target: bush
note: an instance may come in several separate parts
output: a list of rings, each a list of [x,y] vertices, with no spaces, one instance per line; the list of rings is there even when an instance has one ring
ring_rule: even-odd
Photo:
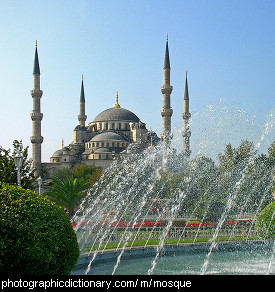
[[[264,239],[274,239],[275,237],[275,202],[272,203],[268,205],[262,210],[257,219],[256,226],[257,231],[260,236]]]
[[[58,275],[69,274],[75,265],[79,256],[79,250],[76,236],[69,221],[62,208],[58,206],[43,196],[37,194],[33,191],[0,183],[0,274],[13,275]]]

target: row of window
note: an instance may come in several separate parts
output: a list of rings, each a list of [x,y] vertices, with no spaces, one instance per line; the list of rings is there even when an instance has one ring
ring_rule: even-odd
[[[91,148],[107,147],[107,148],[111,147],[112,148],[126,148],[128,144],[127,142],[91,142],[93,143],[90,142],[86,143],[86,148],[90,149]]]
[[[103,122],[99,122],[94,124],[93,124],[90,129],[90,130],[94,131],[107,130],[130,130],[130,128],[129,123],[111,123]]]

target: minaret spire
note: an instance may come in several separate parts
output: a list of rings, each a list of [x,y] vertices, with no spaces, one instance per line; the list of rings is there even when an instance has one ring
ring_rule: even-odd
[[[183,154],[186,159],[189,159],[190,157],[191,152],[190,147],[190,138],[191,134],[189,122],[191,115],[189,111],[189,95],[188,88],[187,75],[187,71],[186,74],[185,88],[184,97],[184,111],[182,115],[183,119]]]
[[[170,61],[169,57],[168,38],[168,33],[166,36],[166,45],[164,62],[163,75],[163,84],[161,87],[161,91],[163,95],[163,108],[161,109],[161,113],[163,125],[163,128],[161,136],[164,141],[168,143],[170,143],[171,137],[172,139],[171,128],[171,117],[173,113],[173,111],[171,107],[170,96],[173,89],[173,88],[170,84]]]
[[[40,88],[40,71],[37,46],[37,40],[36,42],[35,55],[34,59],[33,74],[33,90],[31,90],[31,94],[33,99],[33,110],[31,114],[32,124],[32,135],[30,138],[32,144],[32,148],[33,168],[35,171],[35,175],[38,176],[41,172],[42,168],[41,161],[41,145],[43,141],[43,137],[41,135],[41,121],[43,117],[41,110],[40,100],[44,92]]]
[[[168,40],[168,34],[166,34],[166,45],[165,54],[164,65],[164,69],[170,69],[170,62],[169,55]]]
[[[34,60],[33,73],[35,75],[40,75],[39,59],[38,58],[37,42],[37,39],[36,41],[35,56]]]
[[[85,128],[85,122],[87,118],[87,116],[85,114],[85,97],[84,88],[83,73],[82,75],[81,89],[80,98],[80,112],[78,116],[79,124],[80,126],[84,126]]]

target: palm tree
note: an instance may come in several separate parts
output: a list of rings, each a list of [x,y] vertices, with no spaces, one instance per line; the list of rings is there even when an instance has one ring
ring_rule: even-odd
[[[74,210],[79,204],[81,199],[88,189],[87,182],[80,178],[77,178],[72,175],[61,178],[57,176],[50,178],[52,184],[50,191],[46,194],[59,205],[67,209],[69,218],[73,217]]]

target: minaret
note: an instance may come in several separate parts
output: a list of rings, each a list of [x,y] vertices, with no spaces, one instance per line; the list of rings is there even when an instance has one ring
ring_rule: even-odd
[[[40,88],[40,71],[38,55],[37,46],[37,40],[36,42],[35,55],[34,59],[33,76],[33,90],[31,90],[31,94],[33,99],[33,110],[31,114],[32,124],[32,135],[30,138],[32,145],[33,168],[34,168],[36,176],[40,175],[41,171],[41,145],[43,141],[43,137],[41,135],[41,121],[43,117],[40,107],[40,100],[42,96],[43,92]]]
[[[184,112],[182,113],[183,121],[183,134],[182,132],[183,138],[183,154],[185,158],[189,159],[190,157],[191,152],[190,147],[190,138],[191,134],[189,122],[191,115],[189,111],[189,97],[188,88],[187,75],[187,71],[186,73],[185,89],[184,96]]]
[[[163,95],[163,108],[161,109],[161,113],[163,124],[163,128],[161,136],[164,141],[169,144],[170,141],[172,137],[171,130],[171,117],[173,113],[173,111],[171,107],[170,98],[171,93],[173,88],[170,84],[170,62],[169,58],[168,39],[168,33],[166,36],[166,46],[164,63],[163,74],[163,84],[161,87],[161,91]]]
[[[85,128],[85,122],[87,118],[87,116],[85,114],[85,99],[84,88],[83,77],[83,73],[82,76],[81,90],[80,97],[80,114],[78,116],[79,124],[80,126],[84,126]]]

